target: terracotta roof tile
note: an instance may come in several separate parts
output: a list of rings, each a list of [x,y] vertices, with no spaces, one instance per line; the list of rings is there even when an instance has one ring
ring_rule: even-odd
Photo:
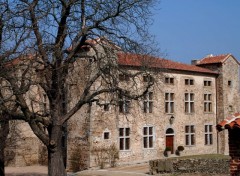
[[[199,61],[198,61],[197,65],[211,64],[216,63],[222,63],[231,55],[229,54],[221,54],[223,55],[218,55],[216,56],[210,55],[204,58]]]
[[[146,55],[142,55],[127,53],[120,52],[119,54],[118,52],[118,61],[119,65],[126,66],[135,66],[139,67],[141,66],[145,66],[153,68],[157,68],[173,70],[187,71],[203,73],[217,74],[217,73],[208,69],[193,65],[190,65],[172,61],[170,60],[159,58],[154,57]]]
[[[223,131],[221,130],[227,129],[240,128],[240,113],[236,113],[233,115],[228,117],[219,123],[218,123],[216,127],[218,131]]]

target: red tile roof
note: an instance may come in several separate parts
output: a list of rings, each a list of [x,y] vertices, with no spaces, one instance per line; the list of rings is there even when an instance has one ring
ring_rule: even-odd
[[[240,113],[236,113],[233,115],[228,117],[219,123],[218,123],[216,127],[218,131],[223,131],[221,130],[227,129],[240,128]]]
[[[172,61],[165,59],[153,57],[152,56],[135,54],[127,53],[120,52],[119,54],[118,52],[118,61],[119,65],[126,66],[133,66],[140,67],[145,66],[153,68],[157,68],[173,70],[186,71],[196,72],[203,73],[217,74],[217,73],[208,69],[193,65],[190,65]]]
[[[207,56],[206,57],[202,59],[197,62],[197,65],[203,65],[210,64],[223,63],[231,56],[238,62],[231,54],[224,54],[215,56],[211,55]]]

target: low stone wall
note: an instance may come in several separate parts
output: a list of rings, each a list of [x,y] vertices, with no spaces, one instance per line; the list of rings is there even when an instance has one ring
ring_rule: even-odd
[[[170,159],[165,159],[153,160],[149,161],[150,169],[150,173],[151,175],[155,175],[159,173],[202,173],[210,175],[211,174],[230,174],[229,168],[229,164],[230,160],[226,158],[222,159],[217,159],[219,158],[214,159],[210,159],[194,158],[188,159],[172,158],[168,158]]]

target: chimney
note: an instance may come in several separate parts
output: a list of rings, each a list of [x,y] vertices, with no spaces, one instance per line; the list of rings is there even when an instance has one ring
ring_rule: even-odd
[[[198,60],[197,59],[193,59],[192,61],[191,59],[191,65],[197,65],[198,64]]]

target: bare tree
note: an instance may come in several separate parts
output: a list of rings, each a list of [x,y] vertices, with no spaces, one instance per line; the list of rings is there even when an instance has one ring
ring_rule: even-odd
[[[151,36],[148,35],[149,18],[151,15],[151,9],[156,1],[150,0],[94,0],[14,0],[10,1],[4,1],[8,10],[8,16],[7,26],[3,28],[2,32],[4,37],[4,48],[1,52],[2,58],[6,58],[6,48],[11,48],[11,55],[7,56],[10,60],[14,57],[18,58],[11,61],[9,67],[16,69],[7,76],[3,76],[9,87],[9,91],[11,95],[11,100],[15,102],[14,105],[22,118],[28,123],[35,134],[48,148],[48,174],[51,176],[65,176],[66,174],[64,166],[61,146],[62,128],[65,123],[78,111],[85,105],[97,101],[101,95],[108,95],[111,97],[109,102],[114,103],[118,96],[125,96],[130,99],[137,99],[144,95],[153,84],[152,80],[141,86],[138,84],[140,75],[144,74],[148,74],[147,68],[148,62],[137,63],[143,68],[132,73],[123,68],[118,66],[118,52],[129,52],[143,54],[142,57],[153,53]],[[123,87],[118,81],[118,74],[127,75],[131,80],[131,84]],[[75,86],[79,92],[77,96],[69,96],[69,92]],[[43,111],[40,105],[46,101],[47,106]],[[77,87],[75,78],[77,78],[78,85]],[[70,101],[72,106],[66,104]],[[6,18],[0,21],[6,22]],[[72,101],[67,99],[73,97]]]

